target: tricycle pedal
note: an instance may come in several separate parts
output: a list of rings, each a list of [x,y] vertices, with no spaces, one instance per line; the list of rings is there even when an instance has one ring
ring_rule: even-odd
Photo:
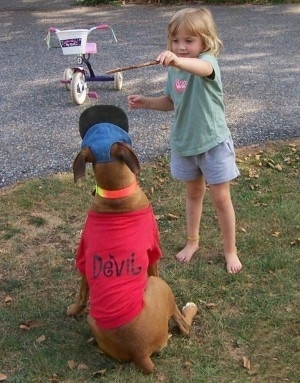
[[[98,96],[97,92],[93,91],[89,91],[87,94],[89,98],[98,98]]]

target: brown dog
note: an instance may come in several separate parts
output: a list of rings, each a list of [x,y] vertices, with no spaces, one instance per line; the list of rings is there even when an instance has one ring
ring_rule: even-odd
[[[150,356],[165,347],[168,340],[168,324],[170,317],[174,320],[183,334],[189,335],[193,317],[198,313],[195,303],[188,303],[180,313],[171,290],[163,280],[158,277],[157,262],[161,254],[158,241],[158,232],[152,208],[146,196],[137,183],[136,178],[140,170],[139,162],[131,146],[131,141],[128,133],[128,123],[126,114],[118,107],[107,105],[90,107],[81,114],[79,122],[80,133],[82,138],[82,149],[74,160],[73,169],[75,182],[85,175],[86,162],[92,163],[96,184],[95,196],[92,202],[77,254],[76,265],[82,275],[82,279],[78,299],[67,310],[68,316],[76,316],[84,310],[89,299],[89,310],[88,321],[100,349],[112,357],[120,361],[132,361],[146,373],[151,373],[155,367]]]

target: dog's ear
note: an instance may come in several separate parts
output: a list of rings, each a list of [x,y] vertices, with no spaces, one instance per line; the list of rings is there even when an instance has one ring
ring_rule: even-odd
[[[86,166],[86,162],[90,162],[91,163],[94,161],[94,157],[92,152],[90,148],[88,147],[83,149],[77,154],[77,155],[73,162],[73,168],[74,182],[76,183],[79,179],[84,177],[85,175]]]
[[[113,144],[111,148],[111,158],[119,160],[125,162],[125,163],[134,174],[138,175],[140,172],[140,164],[138,159],[136,155],[129,145],[125,143],[118,142],[114,144]]]

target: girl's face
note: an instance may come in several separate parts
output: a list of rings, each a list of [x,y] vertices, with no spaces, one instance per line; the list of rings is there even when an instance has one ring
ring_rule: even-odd
[[[203,46],[201,38],[197,36],[192,36],[184,29],[180,28],[175,36],[171,37],[171,51],[179,57],[197,58],[202,51],[203,50]]]

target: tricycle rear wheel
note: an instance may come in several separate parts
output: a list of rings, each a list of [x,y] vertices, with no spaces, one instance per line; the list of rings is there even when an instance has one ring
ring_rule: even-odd
[[[63,79],[64,81],[68,81],[69,82],[65,83],[65,89],[69,91],[70,91],[71,87],[71,82],[73,75],[73,69],[69,68],[66,68],[64,71],[63,75]]]

